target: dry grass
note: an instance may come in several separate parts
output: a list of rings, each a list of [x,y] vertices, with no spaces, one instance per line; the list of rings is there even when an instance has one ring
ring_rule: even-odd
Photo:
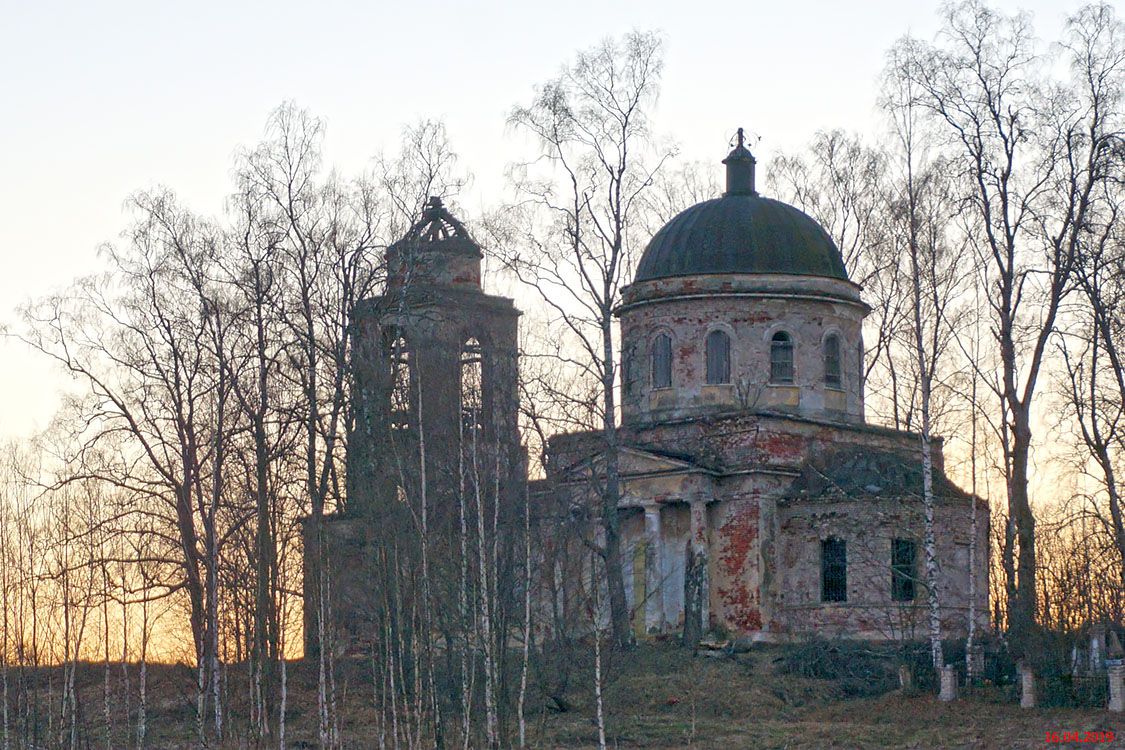
[[[695,657],[671,646],[647,646],[627,660],[608,692],[609,734],[617,747],[662,748],[1038,748],[1046,746],[1046,732],[1116,731],[1123,739],[1109,746],[1125,746],[1125,719],[1103,710],[1059,709],[1022,710],[998,689],[981,689],[971,696],[947,705],[930,695],[903,695],[896,692],[873,698],[847,698],[847,688],[838,683],[779,675],[774,672],[775,650],[766,649],[734,659]],[[581,716],[556,715],[547,720],[544,747],[596,747],[596,730],[587,717],[593,714],[584,703]]]
[[[1124,717],[1101,710],[1060,709],[1022,710],[996,688],[947,705],[930,696],[892,693],[872,698],[849,698],[850,689],[841,683],[775,674],[776,650],[766,649],[733,658],[693,657],[672,645],[645,645],[610,665],[615,677],[606,689],[610,747],[629,748],[1044,748],[1046,732],[1115,731],[1124,738],[1109,746],[1125,747]],[[191,748],[194,730],[193,671],[183,666],[150,667],[149,748]],[[568,698],[574,708],[565,712],[552,711],[538,694],[530,696],[529,728],[538,748],[593,748],[597,742],[586,665],[576,665]],[[347,748],[377,748],[376,716],[373,710],[369,676],[359,664],[341,676],[342,733]],[[287,714],[289,748],[315,748],[315,672],[295,664],[290,668],[290,709]],[[79,673],[84,731],[83,746],[105,747],[101,666],[90,665]],[[242,671],[232,668],[229,678],[234,733],[224,747],[248,747]],[[126,747],[130,729],[119,719],[111,726],[110,747]],[[58,671],[41,671],[44,701],[48,677],[54,686],[57,701]],[[113,670],[115,688],[120,686],[120,666]]]

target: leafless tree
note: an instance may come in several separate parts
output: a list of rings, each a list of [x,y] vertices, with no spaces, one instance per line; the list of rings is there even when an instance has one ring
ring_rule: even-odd
[[[133,202],[138,217],[124,250],[107,247],[105,251],[113,275],[83,279],[67,294],[46,299],[26,309],[27,340],[37,349],[58,361],[89,390],[85,401],[77,404],[80,431],[74,433],[75,473],[62,482],[96,480],[157,504],[145,508],[162,516],[167,523],[159,528],[167,547],[160,554],[179,555],[179,576],[173,586],[186,592],[190,607],[191,628],[201,671],[209,662],[206,557],[199,539],[200,527],[206,536],[215,532],[207,523],[205,484],[212,456],[207,447],[214,445],[210,429],[195,416],[208,412],[213,392],[204,313],[186,275],[174,271],[183,261],[197,261],[213,235],[211,229],[177,207],[168,193],[138,196]]]
[[[1057,324],[1061,306],[1072,289],[1076,251],[1089,220],[1093,197],[1109,172],[1105,92],[1050,86],[1043,79],[1031,26],[1027,15],[1007,16],[975,0],[947,7],[938,44],[913,44],[914,56],[904,70],[919,92],[917,104],[929,112],[944,133],[951,158],[963,167],[964,200],[975,218],[973,237],[984,262],[993,332],[1000,354],[1001,382],[996,394],[1005,415],[1009,526],[1002,549],[1009,601],[1009,631],[1016,653],[1023,653],[1035,624],[1035,518],[1029,494],[1028,473],[1032,441],[1032,406],[1045,356]]]
[[[895,199],[890,217],[896,222],[895,245],[901,247],[903,286],[908,292],[906,327],[910,333],[907,348],[912,349],[919,400],[920,447],[923,484],[925,579],[929,609],[929,635],[934,668],[944,667],[939,592],[940,566],[936,550],[933,441],[935,387],[940,387],[940,368],[945,364],[956,325],[954,308],[970,274],[966,273],[967,247],[952,232],[957,209],[948,165],[933,158],[918,110],[916,85],[902,70],[903,61],[913,57],[907,41],[890,52],[882,105],[891,119],[894,144],[893,154],[898,174],[890,181]]]
[[[818,132],[803,153],[781,154],[769,164],[768,184],[783,199],[805,210],[825,227],[842,253],[850,278],[864,288],[864,299],[873,309],[866,322],[863,375],[868,409],[898,429],[912,425],[914,393],[898,352],[893,351],[908,322],[908,305],[891,224],[893,198],[888,181],[888,154],[882,149],[866,143],[859,135],[836,130]]]
[[[633,643],[622,572],[620,523],[617,508],[620,496],[616,387],[617,381],[614,311],[643,241],[648,240],[636,223],[647,190],[669,154],[652,143],[648,114],[657,96],[662,63],[662,43],[655,33],[632,32],[619,40],[608,40],[582,53],[557,76],[539,89],[530,105],[515,108],[508,121],[519,131],[533,136],[539,149],[538,157],[513,169],[513,178],[525,210],[519,250],[508,251],[504,265],[535,290],[551,312],[552,322],[572,340],[582,356],[569,358],[581,377],[597,384],[596,411],[603,443],[604,481],[600,490],[603,545],[613,643],[620,648]]]
[[[1120,560],[1121,583],[1125,587],[1125,509],[1120,492],[1120,465],[1125,431],[1125,365],[1122,345],[1125,340],[1125,293],[1120,272],[1125,242],[1125,184],[1120,176],[1125,167],[1125,122],[1120,107],[1125,95],[1125,30],[1109,6],[1087,6],[1070,20],[1070,34],[1065,47],[1073,67],[1086,87],[1091,106],[1101,105],[1106,137],[1105,147],[1112,159],[1106,166],[1111,177],[1090,197],[1093,204],[1088,227],[1081,233],[1075,270],[1079,295],[1070,312],[1058,347],[1066,375],[1066,400],[1084,460],[1077,467],[1080,472],[1088,472],[1095,482],[1097,501],[1085,505],[1092,521],[1108,536]]]

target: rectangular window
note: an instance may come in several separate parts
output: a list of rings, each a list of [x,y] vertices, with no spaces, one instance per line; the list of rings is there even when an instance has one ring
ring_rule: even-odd
[[[916,544],[914,540],[906,539],[892,539],[892,597],[894,601],[903,602],[909,602],[914,600],[916,595]]]
[[[831,538],[821,541],[822,602],[845,602],[847,597],[847,566],[846,541],[835,538]]]

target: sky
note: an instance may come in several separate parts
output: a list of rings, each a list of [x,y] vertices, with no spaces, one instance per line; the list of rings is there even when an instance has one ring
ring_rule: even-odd
[[[65,289],[73,278],[99,270],[98,246],[116,239],[127,223],[123,202],[135,191],[165,185],[198,212],[217,214],[229,190],[233,155],[260,140],[268,114],[284,101],[292,100],[326,121],[325,161],[345,175],[359,174],[379,150],[394,151],[404,125],[426,118],[441,119],[474,182],[460,202],[470,210],[495,203],[504,190],[504,167],[522,151],[518,136],[506,127],[506,115],[580,50],[633,29],[661,31],[666,43],[665,69],[654,129],[677,142],[687,159],[721,160],[733,130],[741,125],[761,137],[754,151],[767,164],[772,153],[800,148],[816,131],[838,127],[871,132],[876,127],[875,100],[885,52],[903,34],[931,39],[939,26],[939,3],[926,0],[723,2],[569,0],[565,2],[389,2],[193,0],[189,3],[0,0],[0,325],[19,330],[17,307],[30,299]],[[0,339],[0,440],[27,436],[47,425],[69,381],[56,368],[11,339]],[[994,7],[1032,12],[1040,38],[1054,39],[1079,0],[999,0]]]

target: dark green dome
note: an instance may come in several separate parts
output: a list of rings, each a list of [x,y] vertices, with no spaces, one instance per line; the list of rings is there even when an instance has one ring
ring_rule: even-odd
[[[744,144],[744,131],[739,127],[733,149],[723,161],[726,168],[727,191],[722,197],[703,202],[686,209],[671,220],[652,238],[638,265],[634,282],[670,277],[709,274],[782,274],[825,277],[848,280],[841,254],[830,236],[815,220],[793,206],[757,195],[755,187],[756,160]]]
[[[784,274],[827,277],[847,280],[847,275],[841,254],[831,237],[815,220],[793,206],[753,194],[727,194],[722,197],[696,204],[677,215],[652,238],[638,265],[635,282],[667,277],[707,274]]]

